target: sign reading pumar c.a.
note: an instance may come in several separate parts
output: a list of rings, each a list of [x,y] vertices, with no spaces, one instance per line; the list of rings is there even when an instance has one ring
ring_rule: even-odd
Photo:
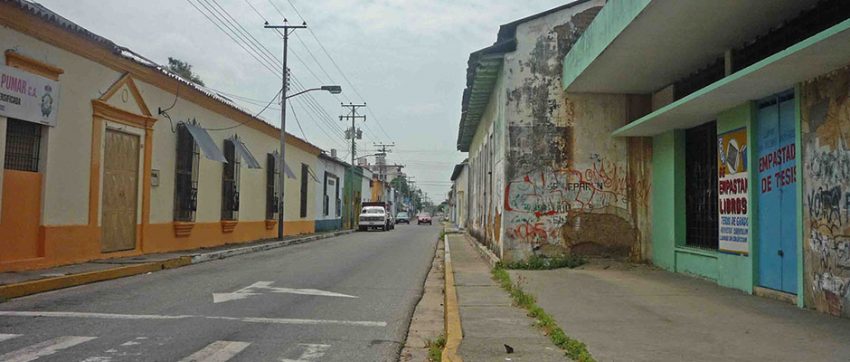
[[[56,126],[60,92],[59,82],[33,74],[11,67],[0,65],[0,116],[8,117],[51,126]]]

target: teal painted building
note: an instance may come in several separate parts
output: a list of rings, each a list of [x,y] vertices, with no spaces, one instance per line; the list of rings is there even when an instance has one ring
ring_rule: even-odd
[[[364,184],[368,185],[369,181],[364,174],[363,168],[357,166],[353,168],[346,164],[347,167],[345,172],[343,192],[341,209],[342,213],[342,226],[347,229],[352,229],[357,227],[359,212],[361,203],[364,196],[362,191]],[[367,195],[366,197],[371,197]]]
[[[567,96],[617,94],[631,97],[621,125],[607,136],[652,141],[650,191],[651,227],[648,259],[661,268],[713,280],[720,285],[756,294],[768,294],[836,315],[850,315],[850,100],[850,6],[847,1],[786,0],[721,2],[707,1],[610,0],[563,59],[562,85]]]

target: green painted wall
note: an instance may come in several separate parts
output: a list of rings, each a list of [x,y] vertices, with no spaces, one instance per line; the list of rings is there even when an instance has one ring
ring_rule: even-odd
[[[684,215],[684,141],[682,131],[670,131],[653,138],[652,175],[652,208],[653,212],[652,225],[652,258],[654,264],[668,270],[675,271],[675,251],[676,242],[684,231],[684,217],[676,217]]]
[[[685,245],[686,236],[685,197],[685,136],[683,130],[667,132],[653,138],[653,192],[652,196],[653,218],[652,230],[653,240],[653,263],[665,269],[698,276],[716,281],[719,285],[752,292],[754,270],[753,257],[725,254],[710,250],[692,248]],[[717,134],[743,127],[750,127],[754,114],[753,105],[749,102],[720,113],[717,118]],[[753,147],[748,147],[748,160],[752,160],[754,152]],[[756,227],[751,216],[750,240],[753,240],[752,230]],[[748,143],[752,144],[753,135],[749,133]],[[752,187],[750,193],[750,201],[754,197]],[[751,172],[750,182],[752,185],[754,176]],[[754,244],[750,242],[750,256]]]
[[[351,192],[352,184],[355,195],[355,200],[361,200],[356,194],[360,193],[362,189],[362,183],[364,178],[361,170],[355,169],[353,177],[352,172],[352,168],[348,167],[345,174],[343,191],[342,220],[344,228],[351,228],[356,226],[357,218],[359,211],[352,211]],[[352,227],[352,221],[356,224]]]
[[[753,206],[757,197],[755,191],[757,187],[750,187],[748,191],[749,205],[748,209],[750,224],[749,237],[750,241],[749,250],[749,256],[736,255],[723,253],[717,253],[717,283],[723,286],[743,290],[751,294],[755,272],[753,260],[754,250],[754,232],[757,228],[756,210]],[[753,167],[756,156],[753,130],[752,125],[755,115],[755,108],[754,103],[748,102],[720,113],[717,119],[717,133],[720,134],[744,127],[748,128],[748,135],[747,160],[749,160],[749,185],[758,185]]]

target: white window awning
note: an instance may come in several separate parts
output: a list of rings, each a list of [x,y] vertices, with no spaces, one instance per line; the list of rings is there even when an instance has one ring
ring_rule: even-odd
[[[237,136],[234,136],[229,139],[233,142],[236,152],[241,159],[244,160],[247,165],[249,169],[260,169],[262,168],[260,164],[252,154],[243,141]]]
[[[222,151],[217,146],[205,129],[189,123],[184,123],[188,130],[206,158],[223,163],[227,163],[226,159]]]
[[[287,177],[291,179],[296,179],[296,177],[294,173],[286,162],[284,162],[284,171]],[[280,164],[280,156],[279,152],[275,151],[274,154],[276,164]]]

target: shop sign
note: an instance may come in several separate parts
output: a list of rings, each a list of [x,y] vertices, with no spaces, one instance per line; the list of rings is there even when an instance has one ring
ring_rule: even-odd
[[[59,82],[55,81],[11,67],[0,65],[0,116],[28,121],[51,126],[56,125],[59,96]]]
[[[742,128],[718,135],[718,181],[719,239],[719,250],[723,252],[744,255],[749,253],[749,201],[748,192],[749,172],[747,156],[747,128]]]

